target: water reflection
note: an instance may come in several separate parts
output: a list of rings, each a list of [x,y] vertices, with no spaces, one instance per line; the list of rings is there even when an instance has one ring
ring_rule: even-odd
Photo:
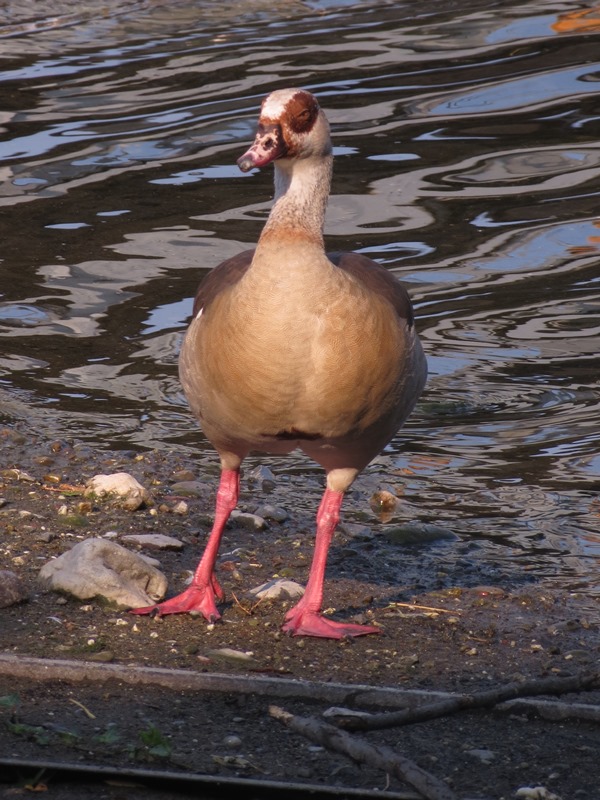
[[[246,3],[242,14],[220,2],[107,2],[102,9],[63,0],[57,3],[7,3],[0,12],[0,82],[4,95],[0,134],[0,232],[4,246],[0,266],[0,371],[4,418],[26,416],[39,429],[110,447],[182,448],[214,467],[214,457],[191,419],[177,380],[177,356],[198,279],[210,267],[255,243],[270,205],[271,173],[240,174],[234,161],[251,137],[259,100],[271,88],[294,84],[315,90],[326,109],[334,132],[336,168],[326,230],[331,249],[355,249],[368,253],[408,281],[432,371],[427,392],[404,432],[358,482],[359,494],[394,476],[405,486],[400,516],[444,524],[480,549],[480,557],[582,589],[597,584],[593,564],[600,555],[600,510],[597,505],[600,303],[597,198],[600,191],[600,117],[597,112],[599,11],[575,3],[464,0],[460,13],[427,0],[418,9],[387,2]],[[319,472],[296,455],[272,465],[280,473],[307,481]],[[349,500],[356,513],[364,513],[364,498]]]

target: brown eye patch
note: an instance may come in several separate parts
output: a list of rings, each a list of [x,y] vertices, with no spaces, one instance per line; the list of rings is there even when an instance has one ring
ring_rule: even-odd
[[[317,117],[319,110],[318,104],[314,97],[308,93],[303,91],[299,91],[292,97],[287,106],[286,110],[287,122],[292,131],[296,133],[304,133],[311,129]]]

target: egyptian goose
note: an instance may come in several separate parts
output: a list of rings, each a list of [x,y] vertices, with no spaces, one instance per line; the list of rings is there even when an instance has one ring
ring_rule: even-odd
[[[326,559],[345,493],[359,473],[394,436],[411,411],[424,386],[427,369],[422,347],[415,331],[412,307],[406,290],[384,267],[358,253],[325,254],[323,229],[332,171],[332,148],[328,123],[314,96],[307,91],[295,88],[274,91],[263,101],[255,141],[237,163],[243,172],[274,162],[275,201],[256,247],[219,264],[203,281],[196,296],[192,320],[184,340],[179,361],[180,378],[190,406],[220,458],[221,468],[214,525],[190,586],[182,594],[153,606],[134,610],[136,614],[196,612],[213,622],[220,617],[215,601],[225,596],[213,572],[223,530],[238,500],[240,464],[251,451],[284,454],[298,448],[326,470],[326,488],[318,510],[315,549],[306,590],[301,600],[287,613],[283,630],[293,635],[339,638],[380,632],[378,627],[338,622],[321,615]]]

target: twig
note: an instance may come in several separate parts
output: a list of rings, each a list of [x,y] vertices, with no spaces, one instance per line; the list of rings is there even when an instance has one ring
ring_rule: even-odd
[[[42,488],[46,491],[52,492],[63,493],[70,495],[80,495],[84,493],[85,487],[82,485],[74,485],[68,484],[52,485],[45,483]]]
[[[96,716],[82,703],[72,698],[69,698],[70,702],[81,708],[86,715],[90,719],[96,719]]]
[[[600,684],[600,673],[591,673],[565,678],[555,677],[510,683],[493,689],[479,692],[469,695],[461,695],[403,710],[367,716],[348,716],[336,720],[336,726],[349,730],[366,730],[385,729],[428,720],[455,713],[462,710],[493,706],[499,703],[516,698],[537,695],[556,695],[590,689]]]
[[[413,603],[405,602],[394,602],[390,603],[390,607],[402,607],[410,609],[422,610],[434,612],[439,613],[446,613],[456,615],[460,615],[462,612],[459,610],[449,609],[437,607],[432,607]]]
[[[269,709],[269,714],[295,732],[328,749],[342,754],[358,762],[382,769],[409,784],[420,792],[426,800],[457,800],[455,793],[444,783],[401,754],[386,746],[376,747],[357,737],[348,734],[329,724],[310,718],[296,716],[273,704]]]
[[[234,592],[231,592],[233,598],[236,605],[245,613],[251,617],[255,610],[263,601],[264,597],[259,598],[255,603],[251,605],[249,609],[238,599]]]

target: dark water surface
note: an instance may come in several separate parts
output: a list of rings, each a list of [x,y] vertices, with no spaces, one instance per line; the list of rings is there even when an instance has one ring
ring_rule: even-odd
[[[473,556],[574,589],[598,593],[600,428],[600,8],[572,1],[422,2],[168,2],[110,0],[102,2],[4,2],[0,17],[0,422],[28,417],[34,429],[103,447],[188,449],[204,465],[217,460],[189,414],[175,374],[178,350],[201,272],[255,243],[269,208],[272,172],[241,174],[234,163],[252,137],[260,99],[273,88],[299,84],[317,93],[333,125],[336,161],[327,228],[329,249],[357,249],[384,263],[409,284],[430,366],[429,386],[409,423],[382,457],[356,483],[366,492],[383,481],[405,487],[399,517],[442,525],[472,544]],[[307,463],[297,456],[272,463],[280,475],[307,474]],[[307,487],[317,487],[318,468],[308,465]],[[297,499],[313,512],[318,492]]]

